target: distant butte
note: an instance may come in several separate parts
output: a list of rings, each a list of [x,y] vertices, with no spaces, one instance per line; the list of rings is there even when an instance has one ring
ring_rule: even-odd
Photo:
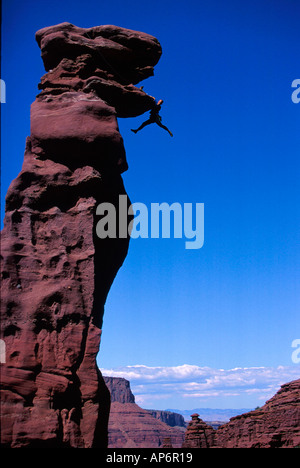
[[[123,378],[109,377],[103,377],[111,395],[111,408],[109,422],[109,441],[108,448],[156,448],[165,446],[164,442],[168,439],[171,447],[180,448],[184,439],[184,427],[172,427],[161,419],[164,412],[159,412],[143,409],[135,403],[135,398],[131,391],[129,382]],[[174,413],[170,413],[166,416],[172,416],[181,420],[181,416]]]

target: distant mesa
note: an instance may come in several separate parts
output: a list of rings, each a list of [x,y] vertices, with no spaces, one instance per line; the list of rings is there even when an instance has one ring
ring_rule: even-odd
[[[159,410],[146,410],[154,417],[160,420],[169,426],[174,427],[179,427],[186,428],[186,423],[183,416],[180,414],[175,412]]]
[[[184,439],[185,425],[182,416],[168,412],[164,415],[164,411],[155,411],[143,409],[136,404],[134,396],[131,391],[129,382],[125,379],[113,377],[103,377],[111,395],[111,406],[108,429],[108,448],[155,448],[172,445],[175,448],[181,448]],[[178,418],[178,422],[183,422],[184,426],[176,427],[168,424],[167,421],[172,423]]]

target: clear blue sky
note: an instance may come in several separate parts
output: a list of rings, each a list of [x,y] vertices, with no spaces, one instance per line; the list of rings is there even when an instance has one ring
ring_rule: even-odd
[[[144,116],[134,119],[120,119],[119,123],[125,144],[130,169],[124,176],[125,187],[132,201],[149,204],[153,202],[205,203],[205,243],[201,250],[185,250],[183,240],[153,239],[132,239],[128,256],[113,285],[107,301],[99,365],[106,369],[129,365],[164,366],[190,365],[229,369],[236,367],[269,366],[298,366],[291,361],[291,342],[300,337],[299,296],[300,193],[299,188],[300,164],[300,104],[291,102],[292,81],[300,77],[299,46],[300,3],[296,0],[221,0],[135,1],[117,0],[113,2],[68,0],[51,2],[3,0],[2,34],[2,75],[7,87],[7,104],[1,105],[2,117],[2,205],[8,185],[21,169],[26,137],[30,131],[30,106],[38,92],[37,85],[44,71],[34,33],[40,28],[65,21],[84,27],[110,23],[155,35],[162,44],[163,54],[153,77],[142,83],[146,92],[164,100],[161,116],[174,134],[174,139],[156,126],[148,127],[136,136],[129,130],[144,121]]]

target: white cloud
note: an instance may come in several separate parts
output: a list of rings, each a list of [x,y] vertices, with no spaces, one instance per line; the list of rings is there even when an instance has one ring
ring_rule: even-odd
[[[199,398],[199,405],[203,399],[213,398],[218,399],[244,395],[249,397],[257,395],[257,400],[266,400],[275,394],[282,384],[299,378],[299,366],[257,367],[234,368],[226,370],[185,364],[180,366],[166,367],[151,367],[143,365],[128,366],[112,369],[101,369],[103,375],[107,376],[122,377],[130,381],[132,390],[138,403],[168,398],[171,396],[186,399]]]
[[[207,398],[209,396],[210,397],[216,397],[220,396],[220,393],[218,392],[210,392],[209,395],[206,393],[208,392],[205,392],[201,393],[190,393],[182,394],[182,397],[187,398]]]

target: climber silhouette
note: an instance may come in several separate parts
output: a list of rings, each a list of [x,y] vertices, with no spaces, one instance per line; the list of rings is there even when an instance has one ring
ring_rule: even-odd
[[[161,122],[161,117],[159,114],[163,100],[159,100],[153,107],[150,112],[150,118],[146,121],[140,125],[141,126],[137,129],[131,129],[131,131],[135,133],[135,134],[146,126],[155,123],[169,133],[172,138],[174,136],[173,135],[169,129],[164,125]]]

